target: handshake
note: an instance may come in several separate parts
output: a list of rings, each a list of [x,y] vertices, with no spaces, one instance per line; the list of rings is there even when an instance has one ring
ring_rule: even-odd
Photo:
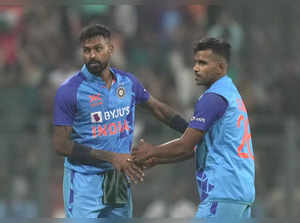
[[[152,167],[157,164],[156,163],[156,158],[152,156],[152,153],[155,148],[152,144],[145,142],[142,138],[138,144],[138,145],[134,146],[132,150],[131,154],[116,154],[115,158],[114,158],[112,163],[114,167],[118,170],[122,172],[130,178],[132,182],[136,184],[139,182],[143,182],[145,174],[144,175],[144,170]]]

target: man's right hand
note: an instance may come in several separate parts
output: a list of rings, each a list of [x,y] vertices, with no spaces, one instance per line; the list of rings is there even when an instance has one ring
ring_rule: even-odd
[[[145,161],[153,157],[152,153],[155,149],[155,147],[151,144],[147,142],[146,142],[142,139],[141,139],[138,144],[137,146],[133,147],[131,155],[132,155],[133,160],[135,163],[139,163],[143,164],[143,162],[147,162]]]
[[[136,184],[139,182],[143,182],[144,174],[142,167],[140,167],[134,163],[132,162],[127,161],[132,159],[132,158],[130,154],[115,154],[115,155],[112,161],[112,164],[117,170],[122,172],[129,177],[130,177],[131,181],[135,183]]]

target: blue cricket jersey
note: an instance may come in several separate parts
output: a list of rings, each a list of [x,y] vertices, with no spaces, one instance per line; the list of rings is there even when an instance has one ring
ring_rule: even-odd
[[[135,115],[135,106],[148,100],[150,95],[147,91],[134,75],[112,68],[110,70],[114,77],[114,81],[110,89],[107,89],[105,81],[101,77],[91,74],[84,65],[80,72],[74,75],[63,83],[59,88],[56,93],[54,111],[54,125],[72,126],[72,140],[76,142],[96,150],[105,150],[120,153],[130,153],[133,138]],[[83,173],[95,174],[100,173],[112,168],[111,162],[100,161],[95,166],[81,164],[67,157],[65,157],[65,167]]]
[[[202,142],[197,145],[196,150],[196,177],[200,199],[200,202],[211,201],[221,201],[219,200],[238,202],[248,204],[254,203],[255,195],[254,176],[255,178],[254,156],[250,131],[250,127],[246,108],[240,95],[237,89],[230,78],[226,75],[217,81],[208,89],[204,93],[199,99],[195,107],[194,115],[190,122],[189,127],[201,130],[205,132]],[[206,108],[201,104],[201,98],[209,94],[216,94],[222,96],[228,103],[225,112],[219,117],[217,112],[214,121],[208,129],[205,124],[211,121],[205,117],[211,117],[204,114],[201,110]]]

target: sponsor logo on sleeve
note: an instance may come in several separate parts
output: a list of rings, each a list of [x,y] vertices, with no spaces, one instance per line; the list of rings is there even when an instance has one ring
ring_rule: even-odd
[[[196,121],[204,123],[206,122],[206,119],[201,117],[197,117],[193,116],[190,121]]]

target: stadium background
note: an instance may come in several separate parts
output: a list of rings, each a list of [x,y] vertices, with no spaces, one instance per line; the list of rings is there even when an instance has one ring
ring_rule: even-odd
[[[191,115],[195,101],[202,91],[193,84],[192,61],[192,45],[195,40],[205,35],[226,37],[233,47],[233,57],[230,75],[239,87],[248,109],[256,158],[256,182],[257,198],[254,211],[254,216],[279,217],[291,216],[299,217],[300,198],[299,175],[299,114],[300,108],[298,100],[300,81],[299,26],[300,22],[299,2],[263,0],[265,1],[233,1],[225,5],[196,4],[192,5],[176,4],[169,4],[162,5],[161,1],[153,1],[139,5],[79,5],[67,6],[27,4],[22,7],[0,4],[0,155],[0,217],[63,217],[63,206],[61,189],[63,169],[63,158],[57,156],[51,148],[52,108],[55,90],[63,80],[81,67],[77,38],[80,30],[86,24],[98,22],[108,25],[113,30],[116,51],[112,59],[115,66],[136,74],[153,95],[175,107],[188,119]],[[193,174],[194,161],[156,167],[148,171],[144,183],[134,186],[134,217],[188,217],[193,215],[198,200]],[[180,136],[176,132],[162,125],[143,110],[138,109],[136,127],[136,140],[142,136],[153,143],[159,143]]]

